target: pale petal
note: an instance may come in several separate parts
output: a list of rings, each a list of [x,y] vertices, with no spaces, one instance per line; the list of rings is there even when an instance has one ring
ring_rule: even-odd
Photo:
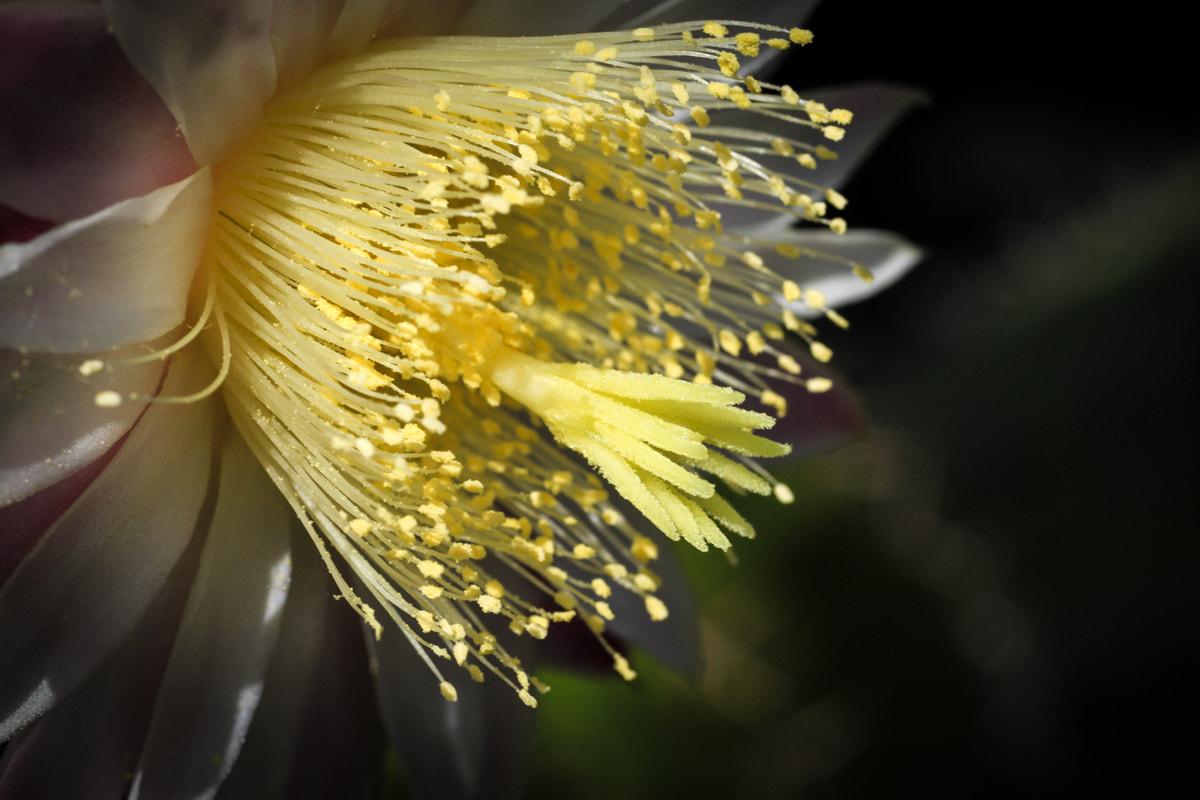
[[[270,33],[273,0],[103,0],[115,35],[131,61],[156,89],[180,125],[198,165],[213,164],[231,152],[255,130],[263,107],[276,90],[276,64]]]
[[[618,589],[608,601],[615,617],[608,625],[606,630],[617,638],[639,647],[661,662],[690,676],[696,676],[699,668],[699,623],[694,602],[684,573],[668,542],[659,540],[659,558],[649,565],[662,581],[655,595],[666,604],[669,614],[666,620],[654,621],[649,617],[643,600],[633,593]]]
[[[592,0],[586,3],[572,3],[559,0],[477,0],[454,27],[453,33],[463,35],[508,36],[532,36],[574,33],[597,30],[596,26],[622,4],[622,0]]]
[[[278,643],[269,668],[263,695],[238,761],[216,795],[219,800],[279,800],[302,797],[346,799],[375,795],[372,779],[381,763],[386,741],[377,712],[360,619],[344,601],[335,598],[336,588],[307,535],[301,532],[293,538],[294,567],[293,578]]]
[[[315,689],[331,677],[329,672],[318,667],[322,661],[336,656],[325,639],[332,596],[332,587],[325,568],[306,535],[296,536],[293,530],[291,549],[293,554],[292,578],[283,612],[279,637],[267,670],[263,693],[238,760],[217,795],[223,799],[266,800],[285,797],[308,700]],[[354,643],[362,649],[361,638],[356,628]]]
[[[828,108],[846,108],[854,113],[853,121],[845,129],[845,136],[841,141],[827,144],[839,155],[835,161],[821,161],[816,171],[807,174],[823,185],[837,187],[845,184],[878,144],[904,115],[930,100],[927,93],[910,87],[872,84],[801,91],[802,97],[824,103]]]
[[[61,225],[28,242],[0,245],[0,347],[79,353],[88,353],[157,338],[183,322],[189,288],[201,256],[209,223],[212,188],[211,174],[206,168],[185,180],[141,197],[119,203],[90,217]]]
[[[102,407],[93,402],[98,391],[115,390],[123,396],[134,394],[153,396],[164,371],[164,364],[158,360],[82,375],[79,368],[88,357],[35,353],[24,355],[12,350],[2,350],[0,356],[0,506],[20,500],[68,476],[96,459],[126,433],[146,406],[130,401],[114,407]],[[133,348],[99,354],[106,359],[132,356]]]
[[[344,58],[357,53],[367,45],[375,35],[387,14],[390,4],[389,0],[346,0],[332,31],[329,36],[327,46],[327,56],[332,60]]]
[[[74,800],[78,798],[116,798],[125,796],[148,728],[158,683],[165,668],[198,558],[200,537],[196,537],[126,641],[87,681],[8,744],[0,768],[0,797]],[[70,768],[64,768],[64,754],[70,754]]]
[[[897,281],[922,258],[922,251],[898,235],[887,231],[852,229],[842,236],[828,231],[802,228],[775,234],[774,239],[791,243],[800,248],[836,257],[839,261],[817,258],[806,258],[792,262],[781,261],[771,264],[784,278],[791,279],[805,289],[815,289],[824,295],[829,307],[838,308],[867,298],[889,287]],[[875,277],[870,284],[855,275],[846,262],[862,263]],[[817,316],[811,309],[799,303],[790,305],[796,313],[807,316]]]
[[[123,442],[119,440],[115,445],[92,462],[63,479],[22,500],[0,507],[0,563],[0,588],[5,583],[53,524],[67,511],[107,466]]]
[[[129,798],[211,797],[235,761],[262,693],[264,677],[278,634],[291,576],[289,529],[294,515],[239,435],[229,435],[221,452],[220,480],[215,508],[199,566],[165,674],[156,699],[154,714]]]
[[[338,0],[289,0],[285,2],[275,2],[271,12],[270,29],[276,58],[279,88],[290,86],[302,78],[324,59],[329,33],[338,17],[341,4]]]
[[[193,533],[208,486],[214,406],[210,401],[179,405],[151,405],[102,474],[57,521],[0,591],[0,739],[6,738],[66,695],[125,639],[152,600]],[[194,377],[181,363],[174,364],[163,391],[176,393]]]
[[[447,678],[457,687],[458,701],[448,702],[440,692],[438,682],[397,629],[389,627],[379,641],[368,635],[368,648],[378,663],[376,682],[381,712],[413,794],[423,800],[465,800],[485,795],[499,799],[517,795],[522,777],[519,765],[532,731],[533,711],[522,704],[513,689],[489,673],[484,683],[475,683],[459,668],[446,664]],[[527,637],[503,638],[504,631],[498,633],[508,651],[528,663],[524,647]]]
[[[631,2],[621,5],[604,23],[605,27],[621,28],[693,21],[722,20],[741,20],[788,27],[800,24],[818,4],[820,0],[751,0],[732,7],[728,0],[660,0],[656,2]]]
[[[135,197],[180,180],[196,170],[175,121],[151,85],[132,67],[107,29],[107,22],[100,6],[80,3],[14,4],[0,4],[0,108],[4,108],[4,123],[0,128],[0,202],[33,217],[60,222],[87,216],[119,201]]]
[[[834,188],[844,185],[875,147],[902,116],[926,99],[922,93],[908,88],[870,85],[840,89],[798,90],[803,99],[825,103],[830,108],[846,108],[854,112],[853,122],[845,128],[845,137],[839,142],[828,141],[816,131],[786,120],[750,114],[733,109],[713,111],[710,115],[711,123],[707,130],[711,133],[723,128],[747,128],[773,136],[797,138],[814,146],[823,145],[838,154],[835,160],[818,160],[816,169],[803,168],[795,159],[768,154],[755,156],[769,169],[802,182]],[[721,206],[722,223],[727,230],[757,227],[761,230],[782,230],[794,224],[796,218],[770,210],[727,204]]]
[[[381,32],[381,36],[398,37],[444,35],[451,32],[459,20],[470,7],[476,4],[479,0],[441,0],[435,3],[421,2],[394,3],[391,17]]]

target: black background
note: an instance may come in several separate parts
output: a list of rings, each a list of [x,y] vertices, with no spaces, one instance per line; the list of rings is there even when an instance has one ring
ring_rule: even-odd
[[[850,225],[898,230],[927,249],[929,258],[897,287],[846,312],[852,328],[824,337],[871,412],[867,440],[782,474],[798,492],[786,516],[773,504],[756,505],[759,541],[738,547],[739,566],[682,552],[701,600],[709,674],[696,685],[639,661],[645,679],[633,687],[554,676],[555,693],[544,702],[531,790],[538,796],[901,798],[1103,796],[1197,797],[1195,680],[1200,668],[1200,595],[1194,585],[1200,554],[1194,508],[1196,303],[1200,260],[1200,143],[1193,38],[1179,12],[1133,3],[1105,15],[1096,4],[1050,5],[828,2],[808,22],[816,41],[790,58],[785,78],[797,88],[881,80],[925,88],[932,101],[904,120],[846,188]]]

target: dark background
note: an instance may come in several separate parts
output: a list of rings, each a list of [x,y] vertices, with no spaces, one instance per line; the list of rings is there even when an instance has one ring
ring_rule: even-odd
[[[638,658],[638,683],[549,675],[554,691],[543,703],[530,792],[555,798],[913,798],[1105,796],[1164,798],[1200,796],[1194,683],[1200,671],[1200,598],[1194,576],[1200,555],[1194,514],[1196,303],[1200,260],[1200,128],[1194,64],[1195,41],[1178,15],[1135,3],[1106,16],[1095,3],[1063,6],[828,1],[809,22],[817,38],[787,64],[787,82],[804,87],[882,79],[926,88],[932,101],[902,122],[846,189],[851,226],[897,229],[928,250],[928,259],[893,290],[849,310],[850,331],[827,333],[837,365],[860,392],[872,416],[866,440],[780,474],[798,494],[794,507],[749,503],[761,535],[738,549],[738,567],[718,556],[682,553],[701,604],[707,673],[695,683]]]

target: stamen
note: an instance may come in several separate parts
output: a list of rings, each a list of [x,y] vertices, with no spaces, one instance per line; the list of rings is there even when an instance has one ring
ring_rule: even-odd
[[[838,230],[845,224],[824,214],[846,204],[838,193],[766,165],[773,158],[817,160],[850,115],[803,102],[794,91],[739,74],[759,47],[806,43],[811,35],[764,26],[714,22],[578,37],[507,39],[426,38],[386,42],[318,73],[269,106],[254,142],[221,167],[213,230],[202,274],[208,293],[200,317],[206,348],[220,367],[215,381],[185,402],[222,386],[233,420],[305,525],[345,597],[380,636],[376,605],[404,632],[451,701],[458,693],[435,667],[440,658],[465,667],[476,681],[491,671],[533,706],[535,683],[491,631],[497,623],[540,640],[555,623],[580,618],[599,636],[614,613],[607,600],[617,588],[638,595],[650,620],[668,618],[651,565],[658,551],[610,501],[605,482],[669,537],[727,550],[728,532],[751,537],[754,529],[719,495],[716,483],[789,501],[792,494],[750,459],[786,454],[789,448],[759,436],[775,418],[739,406],[749,396],[782,417],[787,405],[767,380],[827,389],[778,344],[786,329],[799,333],[819,360],[828,351],[788,305],[804,297],[816,313],[834,313],[770,269],[780,259],[831,258],[723,229],[720,206],[767,209]],[[767,135],[709,114],[723,108],[763,115],[794,125],[794,136]],[[340,571],[348,564],[375,603],[360,600]],[[606,643],[618,673],[633,678],[629,663]]]

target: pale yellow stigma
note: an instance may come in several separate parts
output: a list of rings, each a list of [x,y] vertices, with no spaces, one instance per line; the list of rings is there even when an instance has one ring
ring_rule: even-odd
[[[538,640],[577,617],[599,634],[615,615],[607,600],[616,590],[635,593],[652,621],[668,618],[652,566],[658,550],[609,499],[611,487],[662,533],[702,548],[731,546],[726,531],[750,537],[754,530],[719,494],[718,485],[789,499],[791,494],[751,459],[786,454],[788,447],[761,437],[775,417],[739,406],[749,398],[782,417],[787,405],[771,380],[823,390],[782,342],[787,329],[805,339],[818,360],[828,351],[790,307],[803,300],[815,314],[833,315],[819,298],[774,273],[772,262],[829,257],[723,229],[720,207],[768,208],[837,231],[843,223],[825,218],[826,203],[842,208],[841,194],[769,169],[763,162],[780,157],[815,163],[849,114],[804,104],[792,90],[746,77],[739,56],[808,41],[803,32],[710,23],[578,37],[499,40],[437,38],[386,42],[317,74],[269,106],[253,144],[221,167],[214,224],[206,265],[205,336],[235,423],[305,524],[345,596],[380,634],[380,608],[418,649],[450,701],[458,695],[437,664],[451,661],[479,681],[492,671],[532,706],[539,686],[493,633],[497,625]],[[791,121],[794,136],[765,135],[743,127],[684,125],[687,116],[704,125],[721,109]],[[616,671],[632,678],[629,663],[611,648]],[[343,571],[347,564],[370,598],[361,597]]]

